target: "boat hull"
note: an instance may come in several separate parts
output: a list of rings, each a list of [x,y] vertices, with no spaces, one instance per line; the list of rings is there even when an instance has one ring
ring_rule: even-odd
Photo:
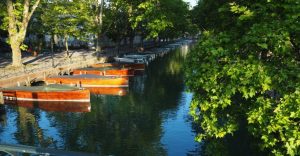
[[[134,69],[134,75],[142,73],[144,73],[144,72],[146,65],[142,63],[98,63],[100,64],[95,64],[90,66],[94,68],[111,67],[116,67],[129,68]]]
[[[129,69],[123,68],[125,69],[110,69],[106,70],[96,69],[77,69],[73,70],[73,75],[91,74],[97,75],[108,76],[134,76],[134,69]]]
[[[89,90],[82,90],[62,91],[32,91],[12,90],[3,90],[3,96],[6,101],[34,101],[47,102],[51,101],[62,102],[62,101],[67,102],[90,102],[90,94]]]
[[[48,84],[63,84],[76,86],[81,87],[128,87],[129,85],[129,79],[125,77],[115,77],[107,78],[87,77],[81,76],[83,77],[77,77],[73,76],[65,77],[61,76],[63,77],[54,77],[46,78],[45,81]]]

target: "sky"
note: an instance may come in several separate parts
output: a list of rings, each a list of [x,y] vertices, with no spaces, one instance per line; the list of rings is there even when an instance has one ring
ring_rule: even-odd
[[[190,3],[191,7],[195,6],[197,4],[197,0],[183,0]]]

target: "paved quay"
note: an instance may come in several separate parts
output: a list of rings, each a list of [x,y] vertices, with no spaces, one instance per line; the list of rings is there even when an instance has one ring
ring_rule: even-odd
[[[130,52],[137,52],[137,48],[125,48],[123,47],[118,50],[114,48],[106,49],[99,53],[95,51],[89,50],[69,50],[70,57],[68,59],[66,56],[66,52],[58,52],[53,55],[50,53],[43,53],[33,57],[31,53],[22,53],[22,61],[24,66],[20,68],[15,68],[11,66],[11,56],[1,57],[0,55],[0,87],[7,87],[25,85],[29,86],[32,82],[43,81],[47,77],[55,75],[69,74],[75,69],[87,67],[93,64],[106,62],[111,59],[111,57]],[[145,50],[160,47],[172,43],[176,42],[175,39],[174,41],[159,43],[161,44],[149,44],[145,45]]]
[[[51,53],[40,54],[37,56],[23,56],[22,60],[25,67],[19,68],[15,68],[10,66],[11,62],[11,59],[0,57],[0,87],[6,87],[20,85],[30,85],[31,82],[42,80],[46,77],[53,75],[55,75],[67,73],[76,68],[86,67],[92,64],[105,62],[109,58],[110,54],[102,54],[98,55],[95,51],[79,50],[70,51],[70,57],[68,60],[65,56],[65,52],[55,53],[52,58]]]

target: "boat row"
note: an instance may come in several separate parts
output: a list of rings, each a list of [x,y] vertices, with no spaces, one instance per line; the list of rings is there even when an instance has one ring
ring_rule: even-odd
[[[60,101],[69,102],[67,101],[78,102],[90,102],[90,92],[95,94],[114,95],[125,95],[127,92],[127,88],[129,85],[129,77],[139,74],[144,72],[145,68],[145,64],[131,64],[103,63],[99,63],[87,68],[77,69],[73,71],[73,75],[63,75],[48,77],[44,80],[46,84],[45,86],[33,86],[31,87],[23,86],[7,88],[3,88],[0,90],[3,94],[4,100],[17,101]]]
[[[106,95],[116,95],[123,96],[128,92],[129,82],[129,78],[138,75],[143,74],[147,64],[156,58],[164,55],[182,44],[181,42],[177,44],[169,45],[165,47],[155,49],[151,52],[137,53],[130,53],[126,54],[121,58],[115,58],[116,62],[110,63],[102,63],[91,65],[90,67],[73,70],[72,75],[62,75],[49,77],[45,78],[46,86],[33,86],[31,87],[23,86],[7,88],[0,88],[0,92],[5,103],[29,107],[38,105],[40,109],[51,110],[55,110],[55,107],[64,107],[62,105],[68,106],[63,110],[67,109],[84,112],[89,111],[90,107],[90,93]],[[77,103],[72,108],[70,103]]]
[[[152,61],[156,59],[158,57],[162,57],[171,51],[183,45],[187,45],[191,44],[192,40],[180,40],[180,41],[157,48],[151,49],[151,51],[146,51],[135,53],[131,53],[123,54],[122,56],[114,57],[114,60],[119,63],[137,63],[148,64]]]

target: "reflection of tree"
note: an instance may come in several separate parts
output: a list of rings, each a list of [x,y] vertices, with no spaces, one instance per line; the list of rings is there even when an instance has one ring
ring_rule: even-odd
[[[6,113],[4,105],[1,105],[0,103],[0,135],[3,131],[3,129],[7,124]]]
[[[168,110],[176,110],[181,93],[183,89],[182,72],[177,72],[173,73],[168,71],[170,62],[176,59],[179,65],[181,56],[177,53],[173,53],[155,62],[148,68],[147,75],[139,82],[144,82],[145,89],[141,91],[137,88],[132,87],[128,95],[123,97],[115,96],[92,96],[92,111],[89,113],[78,114],[74,113],[48,113],[48,118],[53,118],[50,121],[52,126],[56,127],[64,141],[65,149],[76,151],[97,152],[107,155],[168,155],[160,142],[162,134],[162,123],[161,112]],[[136,89],[139,91],[134,91]]]
[[[150,152],[159,153],[161,155],[165,155],[161,145],[153,146],[153,142],[159,143],[161,130],[159,125],[155,125],[160,122],[158,114],[154,115],[151,111],[151,108],[145,104],[132,104],[132,95],[123,98],[107,96],[97,97],[93,97],[92,112],[87,114],[81,114],[77,116],[73,113],[49,113],[50,116],[56,119],[52,121],[52,125],[56,127],[64,141],[65,149],[77,151],[96,152],[100,152],[104,154],[125,155],[144,155],[143,152],[152,153]]]
[[[39,145],[43,147],[47,147],[51,142],[50,143],[50,139],[45,139],[44,136],[43,131],[39,126],[37,119],[37,113],[34,112],[34,110],[29,109],[22,107],[18,107],[17,110],[19,116],[18,116],[17,120],[18,130],[15,134],[15,135],[17,139],[21,144],[30,145]]]

